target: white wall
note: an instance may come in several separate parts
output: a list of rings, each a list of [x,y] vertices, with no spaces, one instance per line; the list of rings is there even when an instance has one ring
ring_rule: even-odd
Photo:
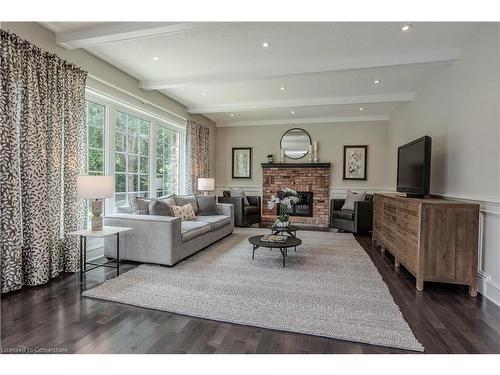
[[[396,179],[396,154],[398,146],[423,135],[430,135],[433,141],[432,162],[431,193],[451,198],[460,198],[481,204],[482,216],[482,227],[480,251],[480,292],[500,305],[500,149],[499,145],[500,137],[500,55],[499,28],[498,24],[485,24],[463,44],[460,59],[452,65],[440,67],[417,91],[414,101],[400,106],[391,117],[388,128],[390,185],[394,186]]]
[[[262,169],[260,164],[267,161],[266,156],[269,152],[275,155],[275,161],[279,161],[281,136],[290,128],[301,127],[309,133],[313,142],[318,140],[320,161],[332,163],[331,192],[341,194],[348,189],[375,191],[387,190],[391,188],[387,183],[387,122],[362,122],[354,123],[307,124],[303,125],[280,125],[237,127],[217,127],[216,174],[216,184],[220,189],[231,186],[241,186],[258,193],[262,185]],[[355,145],[364,144],[368,145],[368,166],[367,181],[342,181],[343,153],[343,145]],[[252,179],[231,179],[231,152],[232,147],[253,147],[253,162]],[[294,161],[287,158],[287,162],[308,162],[308,156]]]

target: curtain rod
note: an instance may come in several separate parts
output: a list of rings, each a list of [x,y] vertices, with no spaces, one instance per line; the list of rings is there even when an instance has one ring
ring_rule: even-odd
[[[89,77],[108,86],[134,98],[140,101],[141,103],[150,105],[160,110],[176,117],[184,121],[187,121],[187,118],[186,118],[166,109],[156,104],[142,98],[126,90],[119,87],[100,78],[90,73],[88,73],[88,77]]]

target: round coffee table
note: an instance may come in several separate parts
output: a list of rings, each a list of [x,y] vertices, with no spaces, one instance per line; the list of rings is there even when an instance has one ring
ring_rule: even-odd
[[[286,236],[287,238],[285,242],[276,243],[272,242],[265,242],[261,241],[263,235],[256,235],[258,236],[253,236],[249,238],[249,242],[253,245],[252,259],[254,259],[255,250],[261,247],[272,249],[274,248],[279,249],[283,257],[283,268],[286,264],[287,251],[289,247],[294,247],[298,246],[303,242],[295,236]]]

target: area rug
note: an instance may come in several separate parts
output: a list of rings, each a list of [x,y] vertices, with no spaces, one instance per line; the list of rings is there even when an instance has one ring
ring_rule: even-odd
[[[296,251],[289,249],[286,267],[282,267],[282,257],[279,251],[260,248],[255,251],[255,259],[251,260],[252,246],[248,241],[250,235],[269,233],[266,229],[235,229],[233,234],[171,268],[154,265],[142,265],[85,292],[84,296],[215,320],[306,334],[423,352],[423,347],[417,340],[391,296],[388,288],[372,261],[352,235],[326,232],[298,231],[297,235],[304,242]]]

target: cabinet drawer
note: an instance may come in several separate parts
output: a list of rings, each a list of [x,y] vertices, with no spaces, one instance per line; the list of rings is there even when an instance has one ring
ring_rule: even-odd
[[[397,203],[398,211],[404,212],[404,213],[409,215],[418,216],[419,214],[419,208],[420,204],[415,202],[406,201],[402,200],[404,201],[400,201]]]
[[[378,215],[374,215],[373,220],[373,231],[376,232],[381,233],[383,224],[382,217]]]
[[[401,261],[406,265],[409,270],[414,272],[416,271],[417,261],[416,262],[417,256],[417,249],[416,245],[409,241],[399,238],[398,243],[399,251],[398,251]]]
[[[382,227],[382,237],[384,241],[389,248],[394,251],[397,247],[397,235],[392,228],[384,225]]]
[[[419,224],[419,217],[408,213],[405,211],[398,210],[397,219],[397,223],[398,227],[402,228],[407,231],[413,233],[415,236],[418,232]]]

